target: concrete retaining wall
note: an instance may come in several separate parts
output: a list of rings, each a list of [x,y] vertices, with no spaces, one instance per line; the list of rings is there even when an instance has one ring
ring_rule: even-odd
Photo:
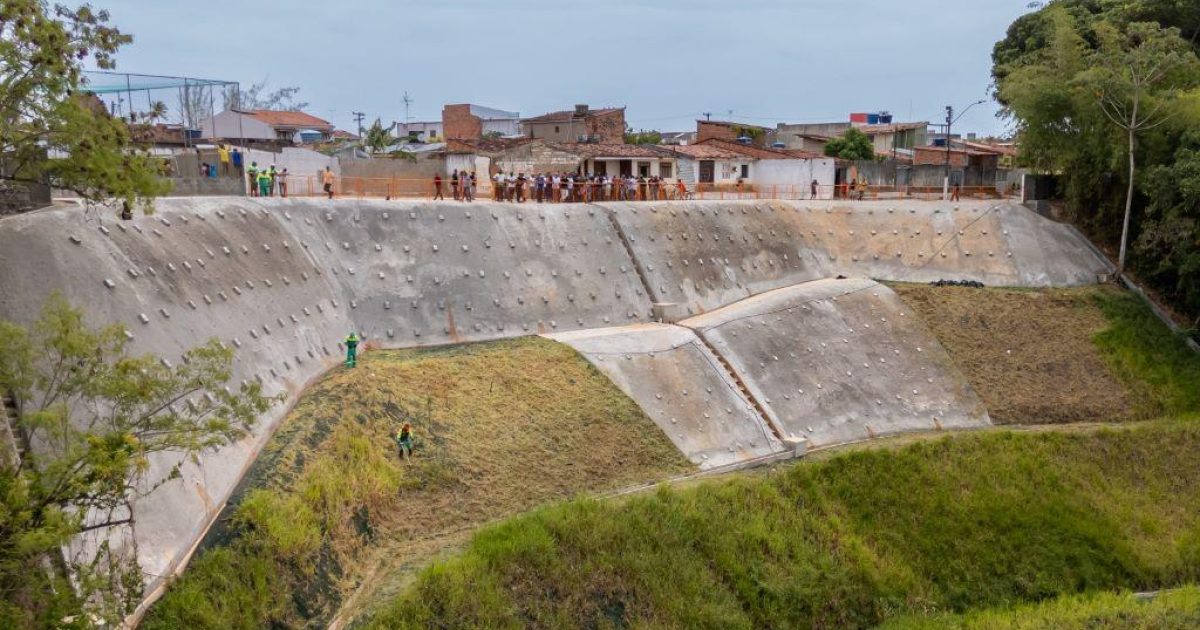
[[[861,204],[837,207],[769,202],[720,202],[572,205],[227,198],[159,199],[157,215],[124,222],[71,205],[0,219],[0,318],[32,321],[45,297],[55,290],[86,308],[92,324],[124,323],[134,350],[178,362],[181,352],[213,336],[236,349],[235,381],[255,379],[293,402],[307,383],[340,361],[339,341],[352,329],[364,334],[369,346],[405,347],[550,333],[580,349],[639,403],[692,461],[705,468],[779,451],[781,442],[771,426],[822,444],[898,430],[979,423],[983,419],[942,364],[942,355],[914,355],[913,347],[934,348],[918,327],[876,327],[878,338],[860,334],[877,312],[896,322],[894,295],[832,306],[832,296],[780,294],[686,323],[706,336],[706,340],[685,329],[635,327],[650,322],[654,302],[677,302],[696,315],[766,291],[840,274],[897,280],[976,279],[992,284],[1030,286],[1089,283],[1106,264],[1062,227],[1015,207]],[[285,411],[281,405],[243,442],[185,466],[182,476],[136,504],[136,530],[113,537],[133,542],[152,589],[183,562]],[[895,387],[864,384],[837,375],[883,357],[885,348],[902,352]],[[852,350],[800,355],[797,344],[831,343],[841,325],[860,330]],[[799,400],[789,393],[817,379],[840,395]],[[777,302],[813,301],[780,322],[769,320]],[[635,334],[604,332],[561,336],[571,332],[634,325]],[[764,419],[737,387],[740,378],[766,412]],[[868,400],[893,396],[867,421]],[[766,370],[768,356],[790,361],[786,370]],[[155,460],[152,477],[176,463],[171,457]],[[725,353],[736,374],[721,365],[711,348]],[[922,393],[894,401],[896,387]],[[732,337],[752,323],[760,334]]]

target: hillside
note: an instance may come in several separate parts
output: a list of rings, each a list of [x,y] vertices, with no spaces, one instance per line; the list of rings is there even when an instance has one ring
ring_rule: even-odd
[[[233,503],[186,572],[151,611],[143,628],[258,628],[271,625],[324,627],[349,591],[366,582],[368,588],[397,588],[384,579],[404,580],[407,565],[420,564],[477,525],[581,492],[624,487],[692,469],[642,411],[569,347],[539,338],[431,349],[369,352],[354,370],[338,369],[305,394],[255,465]],[[418,441],[415,458],[402,463],[390,437],[405,420],[413,423]]]
[[[893,450],[860,451],[821,462],[800,463],[760,475],[749,475],[612,502],[576,500],[504,522],[480,532],[463,555],[425,570],[412,588],[368,624],[372,628],[441,627],[695,627],[699,628],[832,627],[866,628],[900,615],[969,611],[1093,590],[1158,588],[1182,584],[1200,578],[1200,427],[1195,418],[1092,432],[991,433],[959,436]]]
[[[994,423],[1016,424],[1145,419],[1200,409],[1200,357],[1188,351],[1134,295],[1109,286],[1062,289],[984,289],[903,284],[892,287],[923,319],[986,405]]]

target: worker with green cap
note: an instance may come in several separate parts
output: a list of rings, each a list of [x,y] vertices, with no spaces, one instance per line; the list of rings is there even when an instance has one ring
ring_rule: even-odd
[[[272,174],[266,169],[261,169],[258,174],[259,197],[266,197],[270,196],[270,192],[272,181]]]
[[[352,331],[344,341],[346,348],[346,358],[345,365],[348,367],[355,367],[357,362],[357,347],[361,339]]]

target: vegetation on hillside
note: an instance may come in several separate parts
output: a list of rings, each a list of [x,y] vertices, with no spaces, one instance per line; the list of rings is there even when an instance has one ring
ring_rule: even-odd
[[[1105,243],[1119,245],[1128,201],[1130,212],[1131,267],[1171,300],[1178,310],[1200,317],[1200,288],[1194,279],[1200,262],[1200,206],[1188,202],[1187,192],[1200,186],[1189,168],[1162,171],[1162,167],[1188,161],[1194,143],[1187,136],[1200,125],[1200,4],[1175,0],[1057,0],[1013,23],[993,54],[996,95],[1018,132],[1023,163],[1036,169],[1062,175],[1068,210],[1076,221]]]
[[[354,370],[337,370],[303,396],[248,475],[245,487],[191,566],[152,609],[142,627],[152,629],[198,628],[325,627],[348,592],[361,589],[362,606],[399,589],[416,566],[478,525],[580,492],[626,487],[692,469],[690,465],[634,402],[570,348],[538,337],[432,349],[369,353]],[[418,441],[414,459],[401,462],[391,437],[404,420],[413,423]]]
[[[135,521],[130,503],[178,477],[179,469],[195,454],[240,440],[272,401],[262,396],[258,383],[248,383],[235,392],[225,388],[231,377],[232,351],[214,340],[188,351],[176,367],[151,356],[130,356],[123,325],[91,329],[84,322],[84,313],[57,296],[46,302],[40,318],[31,328],[0,320],[0,393],[13,397],[0,433],[0,628],[82,628],[115,623],[131,612],[142,597],[142,572],[126,552],[101,543],[94,556],[76,549],[64,559],[60,549],[79,533],[118,531]],[[160,477],[152,472],[151,460],[172,464]]]
[[[1139,596],[1132,593],[1105,593],[1067,596],[1036,604],[958,615],[937,615],[929,617],[911,617],[901,618],[884,624],[880,630],[1191,630],[1200,627],[1200,588],[1189,586],[1182,588],[1146,596]]]
[[[1067,594],[1119,588],[1146,589],[1186,584],[1200,578],[1200,429],[1194,419],[1097,432],[973,434],[916,444],[897,451],[864,451],[748,476],[614,501],[575,500],[483,529],[462,556],[429,567],[409,590],[367,624],[373,628],[438,627],[524,627],[865,628],[904,614],[928,615],[1032,602]]]
[[[1188,350],[1180,338],[1169,330],[1135,294],[1106,286],[1065,289],[984,289],[897,284],[892,288],[921,316],[986,405],[993,422],[1010,424],[1139,420],[1200,410],[1200,356]]]

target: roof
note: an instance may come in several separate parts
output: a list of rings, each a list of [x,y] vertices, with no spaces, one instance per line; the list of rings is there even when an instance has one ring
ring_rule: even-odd
[[[269,110],[251,110],[242,112],[262,122],[272,126],[297,127],[319,127],[332,128],[332,124],[327,121],[303,112],[297,111]]]
[[[781,150],[762,148],[742,144],[719,139],[710,138],[696,143],[691,146],[701,146],[706,145],[715,146],[740,155],[757,159],[798,159],[797,157]]]
[[[346,130],[337,129],[332,132],[332,137],[338,139],[343,139],[358,140],[360,137]]]
[[[669,150],[697,159],[728,160],[741,158],[742,154],[730,151],[708,142],[689,145],[672,146]]]
[[[912,148],[914,152],[961,153],[971,156],[991,156],[998,155],[998,152],[989,150],[980,150],[969,148],[958,148],[952,147],[948,150],[946,146],[942,146],[928,145],[930,146],[916,147]]]
[[[534,139],[525,137],[515,137],[513,138],[500,138],[460,139],[448,139],[446,145],[446,151],[452,153],[498,153],[536,141]]]
[[[917,129],[928,128],[929,122],[911,122],[909,123],[877,124],[875,125],[861,125],[855,128],[867,134],[884,134]]]
[[[697,120],[696,122],[700,124],[729,127],[760,129],[766,131],[773,131],[773,129],[752,124],[728,121],[706,120]]]
[[[1000,155],[1015,157],[1019,154],[1016,147],[1009,145],[1001,145],[967,141],[960,141],[956,144],[962,145],[969,149],[993,153]]]
[[[653,159],[674,157],[672,150],[655,145],[639,144],[609,144],[587,143],[548,143],[547,147],[577,155],[585,159],[608,158],[648,158]]]
[[[829,157],[821,153],[796,149],[773,149],[789,155],[796,158],[803,159],[823,159]]]
[[[575,110],[565,110],[553,112],[534,117],[522,119],[522,123],[542,123],[569,122],[573,120],[590,118],[624,111],[624,108],[603,108],[599,109],[589,109],[583,116],[577,116]]]

